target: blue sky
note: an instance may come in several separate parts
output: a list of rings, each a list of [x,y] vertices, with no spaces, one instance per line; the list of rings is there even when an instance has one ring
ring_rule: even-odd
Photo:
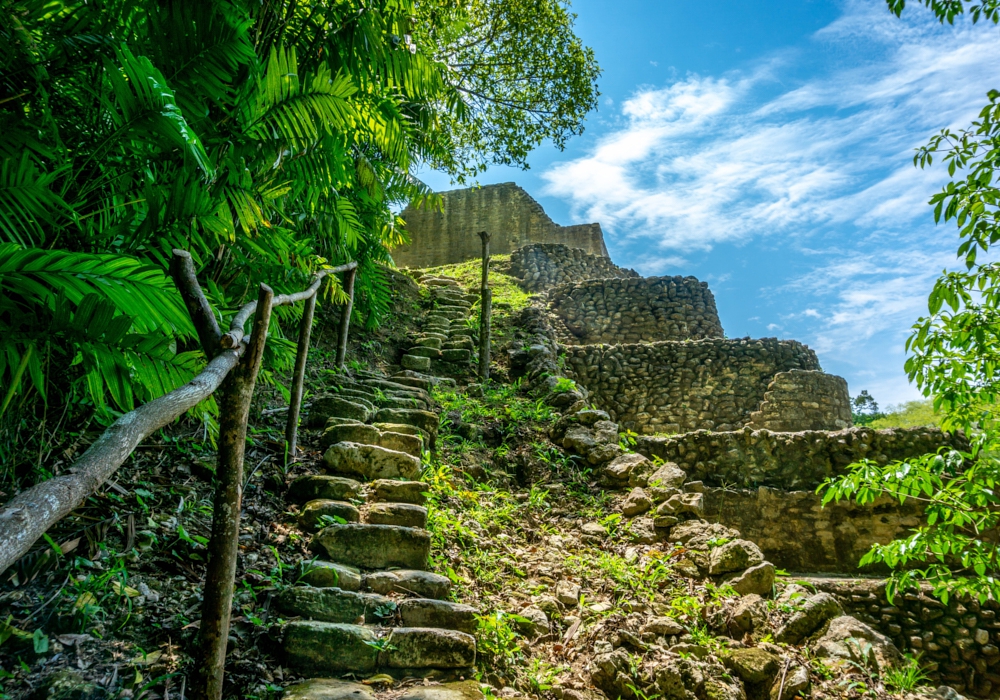
[[[496,166],[478,179],[481,184],[515,181],[529,191],[559,223],[601,222],[613,261],[648,275],[693,275],[710,283],[728,336],[797,338],[817,351],[824,369],[847,378],[852,396],[866,388],[882,405],[920,398],[903,373],[904,343],[912,324],[926,309],[926,295],[941,269],[955,266],[956,232],[951,225],[935,226],[926,200],[948,179],[942,167],[922,171],[912,166],[913,149],[942,127],[968,124],[986,101],[986,90],[1000,87],[1000,27],[962,23],[942,27],[914,1],[899,20],[890,14],[883,0],[752,0],[709,5],[671,0],[574,0],[578,33],[595,51],[603,70],[600,107],[587,120],[586,131],[561,152],[547,145],[532,154],[528,172]],[[421,177],[437,190],[452,188],[447,176],[425,171]]]

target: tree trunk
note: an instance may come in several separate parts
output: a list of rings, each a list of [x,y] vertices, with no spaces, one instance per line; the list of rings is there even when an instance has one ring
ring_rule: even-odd
[[[302,399],[305,367],[309,348],[314,313],[318,295],[314,294],[305,301],[299,332],[296,360],[293,372],[293,377],[286,429],[286,450],[285,461],[286,465],[295,461],[297,445],[297,431]]]
[[[201,658],[192,689],[193,700],[219,700],[222,696],[225,661],[230,622],[237,557],[242,495],[243,465],[248,417],[253,391],[263,354],[271,312],[272,289],[261,284],[251,336],[243,359],[223,384],[219,406],[221,418],[212,527],[201,623]]]
[[[354,286],[357,269],[356,266],[345,272],[343,289],[348,298],[347,302],[342,311],[338,342],[338,347],[336,359],[336,364],[338,368],[343,369],[345,365],[349,329],[351,316],[353,309]]]
[[[483,230],[479,235],[482,240],[482,268],[481,291],[481,307],[479,337],[479,377],[482,382],[488,381],[490,374],[491,328],[492,295],[489,285],[489,269],[490,259],[489,246],[491,234]]]

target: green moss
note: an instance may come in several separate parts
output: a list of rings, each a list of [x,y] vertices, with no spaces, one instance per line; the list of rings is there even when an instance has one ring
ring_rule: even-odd
[[[507,269],[510,255],[493,255],[491,259],[490,282],[494,306],[500,308],[494,310],[516,312],[530,305],[530,295],[520,288],[515,278],[501,271]],[[477,259],[456,264],[437,267],[424,270],[429,274],[457,279],[469,291],[477,291],[481,284],[481,261]],[[504,306],[510,306],[505,310]]]

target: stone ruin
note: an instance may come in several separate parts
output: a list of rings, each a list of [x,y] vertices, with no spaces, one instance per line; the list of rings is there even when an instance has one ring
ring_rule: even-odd
[[[773,567],[819,575],[808,583],[832,594],[842,607],[884,634],[901,650],[923,653],[932,663],[933,678],[987,695],[1000,657],[1000,625],[995,618],[999,605],[954,600],[945,606],[923,593],[907,594],[889,605],[882,582],[829,578],[850,574],[879,575],[881,571],[858,572],[858,562],[871,546],[904,536],[922,521],[920,505],[882,499],[866,507],[843,501],[824,505],[816,491],[825,479],[844,473],[850,464],[864,458],[883,464],[949,448],[968,450],[966,437],[931,427],[880,430],[852,426],[847,381],[823,372],[815,352],[797,341],[725,337],[709,287],[691,277],[643,277],[614,265],[606,257],[545,243],[523,247],[512,254],[510,271],[527,290],[541,293],[519,319],[526,345],[510,350],[511,377],[522,377],[565,413],[549,437],[590,464],[605,488],[631,489],[622,509],[637,534],[650,528],[667,533],[704,518],[707,527],[746,538]],[[622,429],[636,432],[630,453],[616,440]],[[574,379],[575,389],[566,391],[560,377]]]

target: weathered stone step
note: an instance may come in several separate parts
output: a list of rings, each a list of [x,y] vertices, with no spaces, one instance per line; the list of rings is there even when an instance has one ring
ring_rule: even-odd
[[[450,340],[440,346],[441,351],[452,349],[460,349],[473,350],[475,345],[470,337],[465,335],[456,336],[456,339]]]
[[[417,345],[419,346],[411,347],[407,352],[407,356],[422,357],[432,359],[437,359],[441,357],[441,350],[435,347],[423,346]]]
[[[355,380],[339,377],[331,384],[335,391],[338,388],[348,388],[354,391],[365,393],[369,396],[371,401],[375,402],[379,391],[384,395],[400,398],[413,398],[425,401],[429,400],[429,394],[420,388],[398,384],[383,377],[367,377],[359,380]]]
[[[401,423],[415,426],[428,433],[433,435],[437,433],[439,422],[439,418],[436,413],[415,409],[392,409],[387,408],[378,410],[374,418],[374,422],[393,423]]]
[[[421,371],[426,371],[430,369],[431,365],[431,358],[427,357],[406,354],[400,359],[400,364],[403,368]]]
[[[353,397],[349,398],[339,395],[328,395],[314,398],[306,420],[307,427],[322,427],[330,417],[337,417],[353,419],[363,423],[369,420],[375,409],[374,405],[369,402]]]
[[[397,382],[411,384],[414,386],[418,386],[428,391],[435,386],[456,387],[456,379],[425,374],[409,370],[405,370],[397,374],[393,375],[392,380]]]
[[[365,515],[365,522],[372,524],[395,525],[407,527],[426,528],[428,512],[424,506],[402,503],[379,502],[371,505]]]
[[[317,525],[321,523],[322,516],[328,516],[334,518],[340,518],[348,522],[360,522],[360,512],[357,507],[347,502],[327,499],[313,499],[304,505],[298,517],[298,523],[300,528],[307,532],[315,531]]]
[[[360,424],[344,424],[336,423],[327,427],[320,440],[320,447],[325,450],[332,445],[341,442],[350,442],[377,446],[387,449],[405,453],[419,459],[422,453],[423,443],[421,436],[390,431],[384,431],[372,425]]]
[[[412,395],[428,402],[431,401],[429,394],[425,391],[418,388],[397,383],[397,382],[385,379],[364,379],[363,384],[378,388],[384,391],[393,391],[400,392],[407,395]]]
[[[313,547],[322,547],[333,561],[366,569],[384,569],[394,567],[426,570],[430,551],[430,534],[427,530],[389,525],[352,524],[338,524],[324,528],[313,537]]]
[[[369,500],[375,502],[383,502],[422,505],[426,502],[426,494],[430,489],[426,482],[380,479],[371,483],[369,491]]]
[[[356,480],[342,477],[323,475],[305,475],[297,478],[290,484],[287,496],[290,501],[297,504],[302,504],[315,499],[322,499],[342,501],[349,501],[359,497],[363,486]]]
[[[456,328],[450,332],[450,337],[466,336],[475,340],[477,334],[474,328],[463,327],[461,328]]]
[[[433,333],[435,334],[427,334],[414,338],[414,345],[416,346],[427,347],[436,349],[440,349],[444,341],[448,338],[442,334]]]
[[[468,349],[447,349],[441,351],[441,361],[447,362],[460,363],[471,361],[471,351]]]
[[[430,599],[447,599],[451,591],[451,582],[447,577],[427,571],[398,569],[390,571],[377,571],[364,574],[361,580],[361,589],[384,595],[388,595],[392,593]]]
[[[422,439],[424,445],[429,445],[431,436],[425,431],[415,426],[401,423],[373,422],[373,426],[384,432],[392,432],[416,436]]]
[[[363,578],[359,569],[349,566],[333,562],[317,560],[302,563],[303,572],[299,579],[300,583],[319,588],[328,587],[336,587],[348,591],[359,591],[362,587]]]
[[[420,627],[458,630],[471,634],[476,630],[476,609],[470,606],[441,600],[418,598],[410,598],[397,601],[383,595],[348,591],[337,587],[321,588],[306,586],[297,586],[283,590],[278,599],[279,608],[284,614],[327,622],[359,624],[362,619],[366,624],[389,626],[398,621],[403,627]]]
[[[282,695],[283,700],[376,700],[376,693],[370,686],[359,683],[334,679],[312,679],[287,687]],[[395,700],[483,700],[483,695],[477,681],[458,681],[449,683],[414,686],[404,690]]]
[[[412,479],[419,475],[421,467],[420,460],[412,455],[374,445],[349,442],[339,442],[327,448],[323,458],[324,467],[334,474],[360,478],[369,481],[377,479],[395,478]]]
[[[320,675],[350,673],[371,673],[380,668],[399,671],[425,669],[467,669],[474,666],[476,654],[475,638],[471,635],[453,630],[426,628],[397,628],[378,630],[357,625],[311,621],[294,621],[285,626],[284,652],[289,666],[299,673]],[[380,639],[386,639],[384,652],[376,649]]]

